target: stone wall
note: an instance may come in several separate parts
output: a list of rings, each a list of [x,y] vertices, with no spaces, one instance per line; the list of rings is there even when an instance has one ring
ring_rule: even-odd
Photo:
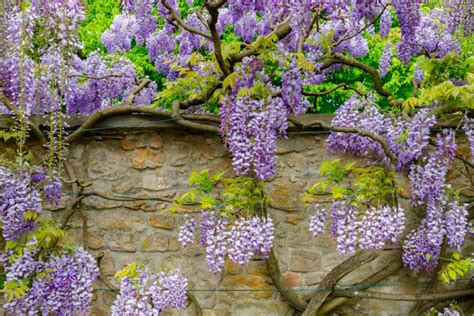
[[[227,262],[223,274],[213,274],[208,271],[203,250],[195,245],[183,249],[177,241],[178,229],[185,213],[192,212],[192,208],[181,207],[175,215],[165,211],[170,205],[164,202],[153,201],[153,197],[163,197],[172,198],[189,189],[187,180],[190,171],[208,168],[213,171],[225,171],[232,176],[231,159],[217,136],[189,132],[170,127],[159,129],[115,130],[92,134],[84,137],[69,148],[71,163],[78,178],[91,184],[85,189],[85,193],[94,191],[110,197],[136,197],[135,201],[114,201],[95,196],[86,197],[82,203],[82,212],[76,212],[70,221],[69,231],[78,244],[84,244],[94,256],[103,255],[100,262],[102,273],[111,284],[119,285],[113,276],[115,272],[132,261],[143,263],[155,271],[171,268],[179,268],[190,281],[196,297],[203,309],[204,315],[287,315],[289,308],[273,285],[266,268],[265,262],[256,258],[246,265],[240,266]],[[337,254],[335,242],[328,232],[314,239],[308,230],[308,219],[310,212],[301,205],[301,195],[307,185],[318,180],[320,163],[329,157],[325,149],[325,135],[291,135],[288,139],[280,141],[278,147],[278,174],[274,180],[265,184],[265,192],[273,198],[269,212],[275,221],[276,231],[274,246],[283,276],[291,287],[299,288],[301,295],[308,297],[326,274],[339,263],[347,259]],[[367,300],[360,300],[350,305],[350,314],[406,315],[413,305],[407,302]],[[402,270],[396,275],[381,282],[388,285],[379,287],[377,291],[394,293],[424,291],[425,285],[413,283],[414,277],[419,281],[427,280],[427,276]],[[340,283],[347,284],[358,282],[382,268],[394,257],[393,251],[385,251],[378,259],[345,277]],[[91,315],[107,315],[116,293],[111,292],[103,282],[97,281],[97,289]],[[190,304],[186,310],[173,314],[186,315],[196,315]],[[62,211],[51,211],[51,216],[60,219]],[[66,188],[65,196],[70,199],[71,190]],[[464,250],[469,254],[474,251],[472,247]]]

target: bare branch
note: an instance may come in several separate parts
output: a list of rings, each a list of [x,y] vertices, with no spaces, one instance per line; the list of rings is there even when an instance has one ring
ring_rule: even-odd
[[[105,254],[103,253],[105,252],[101,252],[96,256],[97,265],[99,268],[99,277],[102,282],[113,292],[119,292],[120,290],[120,289],[116,287],[111,283],[107,280],[107,279],[103,274],[103,272],[101,268],[101,262]]]
[[[125,102],[122,104],[126,106],[131,106],[135,100],[137,94],[146,87],[147,87],[151,80],[147,78],[144,78],[135,89],[131,91],[127,97]]]
[[[222,81],[220,80],[214,84],[206,91],[202,97],[195,98],[179,102],[179,108],[182,109],[186,109],[190,107],[202,104],[208,101],[212,96],[216,90],[222,88]]]
[[[298,52],[301,53],[303,52],[303,46],[305,41],[311,33],[311,32],[314,27],[314,26],[319,18],[320,14],[320,6],[319,9],[317,13],[311,18],[310,25],[309,29],[305,33],[303,37],[302,35],[299,39],[298,46]]]
[[[229,67],[225,63],[222,53],[220,37],[216,27],[218,20],[219,13],[218,8],[226,2],[224,1],[210,2],[206,1],[205,5],[211,17],[208,23],[209,29],[211,34],[211,38],[214,46],[214,53],[217,61],[222,72],[227,77],[230,73]]]
[[[337,53],[332,56],[325,61],[322,70],[330,67],[335,64],[343,64],[357,68],[366,72],[370,74],[374,83],[375,89],[379,94],[388,98],[392,98],[392,94],[390,91],[383,88],[382,81],[379,72],[374,68],[369,66],[364,63],[357,60],[353,58]]]
[[[71,78],[77,77],[89,79],[99,80],[116,77],[123,77],[122,74],[118,73],[112,73],[112,74],[101,76],[90,76],[82,74],[71,74],[67,76]]]
[[[388,293],[372,292],[348,291],[338,291],[334,292],[334,296],[347,297],[352,297],[370,299],[382,300],[405,301],[430,301],[445,300],[464,297],[474,297],[474,288],[463,290],[447,291],[440,293],[432,293],[428,294],[422,293],[414,294]]]
[[[320,289],[334,288],[339,280],[346,275],[352,271],[369,262],[373,260],[378,256],[378,252],[360,252],[337,266],[330,272],[326,276],[318,287]],[[324,301],[331,293],[331,291],[318,291],[312,299],[303,313],[302,316],[317,315],[320,308]]]
[[[173,23],[171,22],[175,22],[184,29],[192,33],[194,33],[202,36],[209,39],[212,39],[211,34],[202,31],[189,25],[183,20],[178,12],[176,12],[170,4],[168,4],[166,0],[161,0],[161,2],[165,8],[169,10],[170,14],[170,17],[167,17],[168,22]]]
[[[81,195],[83,187],[79,185],[79,181],[75,181],[71,183],[72,187],[72,190],[74,194],[71,201],[67,205],[63,215],[60,222],[61,228],[64,229],[72,216],[75,212],[77,206],[81,201],[85,197]],[[65,170],[68,175],[68,179],[69,178],[71,182],[73,179],[77,179],[73,168],[71,164],[68,160],[64,160]]]
[[[357,284],[357,286],[361,287],[360,291],[364,291],[367,289],[360,286],[365,285],[369,287],[374,285],[391,275],[397,271],[402,267],[402,263],[400,259],[396,258],[397,259],[393,260],[376,273]],[[335,298],[329,302],[321,306],[318,313],[319,315],[323,315],[327,314],[333,310],[346,303],[350,298],[346,298],[338,297],[340,298]],[[395,253],[400,254],[400,252],[398,251]]]
[[[368,27],[373,25],[382,15],[384,13],[388,6],[388,4],[386,5],[384,5],[380,13],[375,17],[373,21],[369,23],[365,23],[364,27],[363,27],[356,32],[346,37],[342,37],[339,41],[334,44],[334,48],[343,42],[351,39],[358,35],[368,28]]]
[[[390,146],[384,138],[380,136],[365,130],[359,128],[353,127],[340,127],[328,124],[320,120],[315,120],[307,124],[303,124],[294,119],[290,118],[289,120],[294,124],[304,129],[311,127],[315,125],[318,125],[325,129],[336,132],[349,133],[355,133],[361,136],[367,137],[372,139],[378,142],[383,148],[384,152],[390,159],[393,164],[396,165],[398,160],[394,153],[390,150]]]
[[[203,315],[201,307],[195,296],[188,290],[186,293],[187,296],[189,300],[193,303],[195,308],[196,316],[201,316]]]
[[[282,276],[279,267],[278,262],[276,258],[272,248],[271,253],[270,251],[269,257],[266,261],[266,265],[270,275],[277,289],[279,289],[282,296],[291,306],[299,311],[303,311],[307,308],[307,303],[294,291],[287,285]]]
[[[341,88],[342,88],[345,90],[352,90],[354,91],[361,96],[365,97],[365,94],[364,94],[357,89],[348,85],[347,83],[341,83],[330,89],[326,91],[320,92],[307,92],[303,91],[302,94],[306,96],[308,96],[321,97],[332,93]]]
[[[174,200],[161,197],[152,197],[148,198],[130,197],[112,196],[108,196],[104,194],[94,191],[90,192],[88,192],[80,194],[83,198],[88,198],[86,197],[94,196],[99,197],[103,199],[115,201],[122,201],[126,202],[129,201],[150,200],[159,201],[168,203],[172,203],[175,201]]]

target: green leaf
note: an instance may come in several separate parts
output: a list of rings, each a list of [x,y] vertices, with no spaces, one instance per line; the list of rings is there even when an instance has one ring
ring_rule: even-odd
[[[240,78],[241,76],[240,74],[236,72],[233,72],[227,76],[223,81],[222,86],[223,84],[223,89],[226,90],[230,87],[230,88],[234,88],[236,86],[236,82],[237,78]]]

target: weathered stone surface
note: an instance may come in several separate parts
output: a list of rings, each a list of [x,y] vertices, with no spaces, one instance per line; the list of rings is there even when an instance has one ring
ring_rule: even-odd
[[[302,281],[301,277],[301,273],[290,272],[286,272],[282,274],[282,275],[287,284],[292,287],[301,285]]]
[[[97,224],[100,229],[111,230],[126,230],[130,232],[133,230],[139,231],[143,231],[145,227],[145,223],[144,219],[139,216],[135,214],[125,213],[117,211],[106,212],[101,212],[99,217],[96,220]]]
[[[146,144],[143,135],[141,138],[140,135],[128,135],[121,139],[121,145],[122,149],[127,150],[132,150],[136,148],[142,148],[146,147]]]
[[[164,229],[171,230],[175,227],[174,226],[172,219],[169,217],[171,216],[161,215],[152,215],[148,217],[148,223],[152,226],[156,228],[160,228]]]
[[[288,211],[295,211],[297,206],[301,204],[300,201],[300,195],[302,194],[297,191],[298,188],[293,185],[289,183],[284,183],[277,185],[274,189],[272,193],[272,198],[273,200],[272,205],[275,205],[277,207],[282,207],[287,208]]]
[[[116,272],[112,254],[108,252],[106,252],[100,262],[100,267],[101,271],[104,276],[113,276],[115,273]]]
[[[225,263],[225,271],[230,274],[238,274],[241,272],[242,268],[242,266],[238,264],[233,263],[233,262],[228,259],[227,259]]]
[[[161,149],[163,146],[163,141],[160,135],[158,134],[152,134],[148,140],[148,141],[150,148],[157,149]]]
[[[169,203],[149,199],[164,197],[171,199],[189,189],[188,178],[190,171],[208,168],[213,172],[224,171],[226,176],[234,176],[230,156],[222,145],[220,138],[207,135],[191,134],[187,131],[145,130],[130,131],[109,133],[99,141],[86,138],[79,143],[71,144],[72,162],[78,176],[94,185],[85,189],[113,196],[127,196],[145,199],[126,202],[105,200],[97,197],[89,197],[83,200],[83,209],[87,217],[87,230],[86,245],[95,257],[100,251],[106,253],[101,262],[101,270],[110,282],[118,285],[119,281],[113,277],[116,271],[133,262],[142,263],[154,271],[180,268],[194,289],[205,290],[194,292],[206,315],[259,315],[284,316],[289,309],[279,292],[267,290],[275,289],[264,262],[258,254],[246,265],[236,265],[227,261],[223,273],[209,273],[205,250],[199,246],[199,226],[196,226],[195,243],[183,249],[178,240],[178,229],[184,212],[189,214],[202,211],[199,206],[183,206],[178,208],[176,214],[162,214],[163,210],[170,207]],[[324,137],[317,139],[311,136],[291,137],[279,142],[277,162],[278,176],[264,184],[264,192],[273,199],[270,204],[284,209],[269,207],[268,211],[275,224],[274,250],[283,276],[289,286],[315,287],[337,265],[348,258],[337,253],[335,240],[330,234],[330,221],[327,221],[326,232],[315,239],[308,230],[310,210],[301,203],[301,195],[306,186],[320,180],[318,169],[322,160],[336,158],[326,153]],[[408,315],[413,303],[406,303],[359,300],[353,307],[353,312],[380,315]],[[117,294],[109,291],[97,291],[91,315],[107,315]],[[382,268],[387,260],[382,258],[348,275],[344,280],[353,283],[365,277],[370,270],[376,271]],[[73,239],[79,246],[82,242],[82,219],[78,211],[70,222],[70,231]],[[454,188],[462,188],[461,177],[455,172],[450,172],[447,178],[452,179]],[[169,312],[165,315],[194,315],[193,305],[189,305],[186,310]],[[396,291],[407,293],[416,292],[418,288],[401,286]],[[61,219],[62,211],[51,212],[45,211],[43,215],[52,215],[56,219]],[[383,283],[398,283],[405,280],[399,275]],[[465,255],[470,255],[474,250],[471,243],[462,250]],[[406,176],[396,176],[402,185],[407,188]],[[213,291],[213,289],[242,289],[250,291]],[[323,200],[316,198],[311,203],[326,202],[326,196]],[[99,280],[95,287],[105,288]],[[409,273],[408,277],[420,277]],[[404,192],[403,196],[408,197],[409,192]],[[342,159],[352,159],[348,156]]]
[[[299,272],[303,272],[316,271],[320,269],[320,265],[321,261],[320,255],[315,252],[308,251],[299,249],[291,250],[290,268],[292,271]]]
[[[149,168],[153,169],[162,166],[165,160],[165,156],[162,152],[148,149],[138,149],[133,152],[132,160],[132,164],[133,168],[138,169],[142,169]]]
[[[145,189],[152,191],[160,191],[172,188],[176,183],[177,185],[177,177],[170,173],[164,175],[160,175],[155,173],[148,173],[143,175],[142,178],[142,187]]]
[[[172,246],[168,237],[166,237],[159,233],[154,233],[145,237],[140,247],[140,251],[145,252],[162,252],[171,250]]]
[[[112,251],[131,252],[135,252],[137,248],[137,244],[138,240],[137,235],[129,231],[127,232],[117,230],[110,233],[110,238],[108,243],[109,247]]]
[[[94,233],[88,232],[86,239],[86,243],[89,248],[94,249],[96,250],[104,247],[104,241],[102,237],[96,233]]]
[[[302,222],[305,218],[305,214],[302,212],[299,213],[294,215],[289,215],[287,218],[286,222],[291,223],[289,224],[297,225]]]
[[[240,289],[244,289],[246,288],[254,290],[249,292],[249,297],[256,298],[269,298],[273,295],[271,291],[265,291],[265,289],[269,289],[270,285],[266,278],[259,276],[239,274],[240,275],[229,275],[224,278],[222,285],[231,288]]]

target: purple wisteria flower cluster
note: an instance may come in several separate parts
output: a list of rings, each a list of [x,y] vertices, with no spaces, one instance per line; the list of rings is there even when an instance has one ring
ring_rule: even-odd
[[[282,88],[272,85],[270,78],[264,71],[264,65],[259,59],[245,57],[239,70],[241,77],[236,80],[236,84],[229,97],[224,98],[221,108],[221,133],[229,150],[233,155],[233,166],[237,174],[245,175],[252,171],[262,180],[273,177],[276,173],[276,163],[275,159],[276,149],[276,144],[278,137],[286,134],[287,125],[287,118],[291,113],[296,116],[305,112],[309,106],[309,102],[302,96],[302,83],[301,70],[296,66],[296,61],[291,61],[289,68],[281,75],[284,83]],[[262,83],[269,87],[270,91],[281,92],[281,97],[266,97],[259,99],[254,99],[247,96],[239,96],[238,92],[242,89],[249,89],[258,83]]]
[[[16,240],[24,233],[34,230],[34,218],[25,219],[26,212],[33,212],[37,214],[41,213],[42,209],[42,201],[40,193],[36,187],[31,184],[30,175],[26,172],[19,172],[15,173],[8,169],[0,166],[0,212],[2,224],[2,235],[5,240]]]
[[[30,277],[33,281],[24,295],[4,304],[5,309],[9,314],[36,315],[40,312],[58,315],[67,315],[87,313],[92,300],[92,284],[99,275],[99,271],[95,260],[88,252],[81,248],[77,248],[73,254],[53,255],[45,261],[38,260],[37,255],[38,249],[31,246],[37,246],[31,242],[30,247],[18,258],[9,264],[7,259],[5,266],[6,278],[5,282],[18,281],[22,282]]]
[[[418,111],[413,118],[411,122],[407,122],[402,119],[392,120],[381,113],[377,108],[373,100],[356,96],[352,96],[336,111],[336,115],[332,121],[332,125],[342,127],[355,127],[382,137],[386,140],[391,150],[397,157],[398,162],[397,169],[402,171],[407,170],[423,155],[424,151],[429,145],[430,134],[430,130],[436,122],[434,115],[430,114],[429,109],[423,109]],[[327,145],[328,150],[332,152],[348,152],[355,156],[374,156],[384,162],[388,163],[389,161],[380,143],[370,138],[354,133],[348,133],[332,132],[328,138]]]
[[[28,115],[47,113],[52,110],[59,111],[62,100],[68,113],[79,113],[90,114],[102,108],[116,104],[137,86],[136,80],[137,74],[132,63],[128,60],[118,57],[111,60],[101,56],[98,52],[94,52],[86,59],[81,59],[75,53],[80,45],[77,38],[77,32],[78,26],[85,16],[84,7],[79,0],[65,1],[36,1],[22,13],[18,6],[7,6],[8,11],[5,22],[7,38],[0,63],[0,80],[2,84],[2,93],[15,105],[20,109],[20,95],[24,96],[24,113]],[[46,36],[49,44],[42,48],[33,47],[33,34],[35,34],[35,25],[49,25],[50,27]],[[134,104],[142,104],[149,105],[156,94],[157,84],[152,82],[138,94]],[[27,53],[20,54],[22,46],[26,50],[41,49],[39,60],[35,60]],[[0,103],[1,112],[10,113],[7,109]],[[118,41],[121,45],[126,45],[126,41],[122,39]],[[147,18],[153,15],[147,14]]]
[[[443,239],[447,235],[449,247],[460,247],[468,230],[467,214],[465,206],[456,204],[447,194],[446,176],[449,164],[453,162],[456,154],[456,145],[454,131],[448,130],[436,134],[435,149],[429,150],[430,130],[436,122],[434,115],[427,109],[420,109],[409,122],[400,119],[390,120],[379,112],[373,103],[353,96],[338,110],[332,124],[343,127],[356,127],[373,133],[385,139],[397,159],[396,169],[407,173],[410,180],[412,205],[426,207],[426,216],[421,225],[409,234],[404,243],[404,264],[412,269],[431,268],[437,263]],[[327,140],[328,150],[349,152],[356,156],[376,155],[385,164],[389,165],[389,161],[379,143],[369,138],[349,133],[332,133]],[[370,225],[387,219],[387,209],[376,210],[372,209],[365,214],[360,223],[364,228],[360,230],[359,245],[365,249],[376,249],[387,240],[394,240],[393,236],[399,236],[401,232],[387,233],[388,239],[379,238],[377,231],[378,224]],[[335,207],[331,214],[333,228],[331,233],[338,238],[338,248],[342,253],[346,249],[353,250],[355,245],[354,238],[355,233],[354,214],[348,211],[342,212],[340,207]],[[467,127],[470,121],[466,118],[464,128],[469,139],[472,130]],[[387,220],[391,222],[403,221],[401,214]],[[312,232],[316,230],[317,224],[311,221]]]
[[[341,201],[337,200],[332,203],[330,212],[331,222],[331,231],[337,242],[337,249],[340,254],[352,253],[355,251],[357,243],[361,249],[377,250],[383,248],[387,242],[396,243],[403,232],[405,225],[405,217],[404,210],[400,206],[394,207],[385,206],[381,208],[371,208],[364,212],[362,216],[358,216],[360,209],[352,205],[347,201]],[[313,206],[315,213],[311,216],[309,229],[315,237],[324,232],[327,211],[319,203]]]
[[[206,259],[210,271],[215,273],[221,272],[224,266],[226,253],[230,261],[239,264],[247,264],[253,256],[259,254],[265,259],[268,258],[271,249],[274,236],[274,227],[272,219],[268,216],[262,218],[257,216],[253,216],[248,218],[242,217],[238,217],[232,224],[228,224],[228,217],[219,215],[217,211],[203,211],[200,216],[200,246],[206,249]],[[179,239],[184,247],[194,242],[194,219],[186,217],[185,222],[180,228],[179,233]]]
[[[152,274],[145,268],[139,270],[138,276],[133,278],[129,276],[122,278],[120,288],[120,292],[112,306],[111,313],[112,316],[132,315],[158,315],[162,312],[171,308],[176,309],[181,309],[185,308],[187,298],[186,293],[188,284],[186,278],[182,276],[178,270],[166,272],[161,272],[157,274]]]
[[[30,173],[25,171],[27,166],[14,172],[4,167],[0,167],[0,201],[2,229],[3,238],[16,244],[22,245],[22,251],[7,250],[1,254],[2,265],[5,270],[5,284],[21,283],[26,286],[25,294],[19,297],[15,297],[10,301],[6,300],[3,306],[9,314],[36,315],[40,312],[48,314],[65,315],[79,314],[88,312],[92,297],[92,285],[99,273],[95,259],[81,247],[69,252],[55,249],[54,250],[44,248],[31,233],[40,225],[32,214],[40,215],[42,208],[42,191],[44,200],[50,203],[58,203],[61,195],[61,182],[49,178],[41,169]],[[28,240],[23,246],[23,240]]]

